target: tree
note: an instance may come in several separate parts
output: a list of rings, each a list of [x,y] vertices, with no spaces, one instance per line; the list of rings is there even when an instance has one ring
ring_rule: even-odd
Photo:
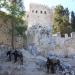
[[[64,7],[60,5],[56,6],[56,8],[54,9],[55,13],[54,11],[53,22],[53,31],[54,33],[59,32],[62,34],[60,35],[64,37],[64,34],[71,31],[66,31],[68,30],[68,26],[70,26],[69,19],[69,12],[68,8],[63,9],[65,8]]]
[[[53,23],[53,29],[54,33],[59,32],[60,32],[60,24],[62,26],[63,19],[62,21],[63,11],[64,10],[63,6],[60,5],[56,6],[56,8],[54,10]]]
[[[27,31],[27,26],[23,26],[19,25],[21,26],[15,26],[15,31],[16,35],[17,35],[23,38],[24,39],[23,42],[24,43],[23,47],[25,47],[27,42],[27,36],[25,34],[26,29]]]
[[[0,12],[1,10],[1,9],[7,6],[7,4],[6,0],[0,0]]]
[[[25,32],[27,26],[25,27],[25,26],[23,26],[25,24],[24,21],[22,20],[23,16],[25,16],[24,6],[23,6],[23,3],[22,0],[12,0],[10,3],[11,3],[11,6],[10,7],[9,10],[12,16],[15,16],[18,19],[16,20],[12,18],[12,48],[14,49],[14,33],[15,33],[15,29],[18,34],[18,35],[21,35],[22,37],[25,38],[24,32]],[[14,22],[16,23],[14,24]],[[15,21],[16,21],[16,22]],[[15,26],[14,26],[15,25]],[[22,26],[21,26],[22,25]]]
[[[23,17],[25,16],[25,10],[24,9],[23,3],[22,0],[2,0],[2,1],[5,1],[3,3],[4,4],[4,7],[9,13],[11,15],[11,25],[13,26],[11,27],[11,36],[12,36],[11,45],[13,50],[14,49],[14,42],[15,40],[14,40],[14,37],[15,37],[15,32],[17,32],[20,35],[24,37],[24,35],[21,35],[22,33],[24,33],[25,30],[25,31],[27,26],[25,25],[25,22],[24,22]],[[21,28],[22,31],[19,31],[20,29],[17,30],[17,28]],[[23,28],[25,27],[25,30]],[[5,4],[4,3],[5,3]],[[23,30],[22,30],[23,29]]]
[[[75,32],[75,14],[72,10],[71,15],[71,23],[72,31]]]

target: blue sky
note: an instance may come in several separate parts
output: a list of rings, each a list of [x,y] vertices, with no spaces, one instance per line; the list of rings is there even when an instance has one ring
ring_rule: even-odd
[[[50,7],[53,7],[59,4],[63,5],[64,7],[68,7],[71,12],[72,10],[75,11],[75,0],[23,0],[24,2],[25,8],[28,12],[29,8],[29,4],[32,3],[34,3],[46,5]]]

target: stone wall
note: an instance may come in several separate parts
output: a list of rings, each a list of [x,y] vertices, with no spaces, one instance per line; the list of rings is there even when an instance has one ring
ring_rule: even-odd
[[[42,52],[43,55],[47,55],[48,52],[53,52],[53,53],[58,55],[62,55],[66,56],[67,55],[75,55],[75,33],[73,32],[71,33],[71,37],[68,37],[67,33],[66,35],[65,33],[65,37],[61,37],[60,34],[61,33],[58,33],[54,35],[51,34],[51,30],[50,30],[49,26],[35,25],[31,27],[27,30],[27,38],[28,40],[27,41],[28,45],[33,44],[36,46],[38,51]]]
[[[11,30],[10,32],[11,28],[11,18],[7,18],[7,15],[3,12],[0,11],[0,44],[5,44],[11,46]],[[14,45],[16,48],[21,47],[23,47],[24,42],[22,37],[15,36],[14,41],[15,39]],[[2,13],[3,15],[4,16],[1,15]],[[8,14],[8,16],[9,16],[9,15]]]
[[[11,24],[10,19],[7,19],[7,18],[3,16],[4,17],[0,16],[0,44],[6,44],[10,45],[11,43],[10,42],[11,38],[9,34],[7,33],[9,33],[9,29],[11,29]],[[2,13],[1,11],[0,13]],[[5,14],[5,13],[4,12],[4,14]]]
[[[56,42],[56,44],[60,45],[62,47],[66,41],[72,38],[73,37],[71,32],[71,37],[68,36],[68,34],[65,34],[65,37],[61,37],[61,35],[58,31],[58,33],[52,35]],[[74,35],[74,34],[73,33],[73,35]]]
[[[65,37],[61,37],[60,34],[61,33],[58,33],[54,35],[53,36],[56,42],[55,53],[56,53],[60,55],[75,55],[75,32],[72,32],[71,35],[71,37],[68,37],[67,33],[66,35],[65,33]]]

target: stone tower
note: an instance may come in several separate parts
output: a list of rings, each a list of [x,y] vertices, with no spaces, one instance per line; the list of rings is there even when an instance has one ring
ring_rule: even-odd
[[[52,13],[51,15],[52,12],[50,8],[46,6],[38,4],[30,4],[30,10],[28,14],[28,28],[33,26],[34,25],[39,25],[37,24],[42,25],[51,25],[51,17]]]

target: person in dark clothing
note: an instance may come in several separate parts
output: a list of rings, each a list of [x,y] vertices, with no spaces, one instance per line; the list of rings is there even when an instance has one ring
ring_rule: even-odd
[[[17,62],[18,58],[20,59],[22,65],[23,63],[23,54],[20,52],[16,50],[13,52],[14,58],[14,62]]]
[[[56,66],[60,66],[60,60],[58,59],[52,58],[51,60],[48,56],[46,64],[47,68],[47,72],[49,72],[50,69],[51,73],[55,73],[56,72],[55,68],[56,70]]]
[[[14,62],[15,64],[18,60],[19,57],[21,64],[23,64],[23,55],[20,51],[14,50],[16,51],[10,51],[12,50],[8,51],[7,50],[7,55],[10,62],[11,60],[11,58],[14,54]]]
[[[16,49],[13,53],[14,57],[14,62],[16,63],[17,62],[18,52]]]
[[[23,66],[23,57],[22,52],[19,56],[20,58],[21,63]]]
[[[46,64],[47,66],[47,71],[49,74],[49,70],[51,66],[51,63],[49,58],[48,56]]]
[[[11,51],[7,51],[8,60],[11,61],[11,55],[12,55]]]

